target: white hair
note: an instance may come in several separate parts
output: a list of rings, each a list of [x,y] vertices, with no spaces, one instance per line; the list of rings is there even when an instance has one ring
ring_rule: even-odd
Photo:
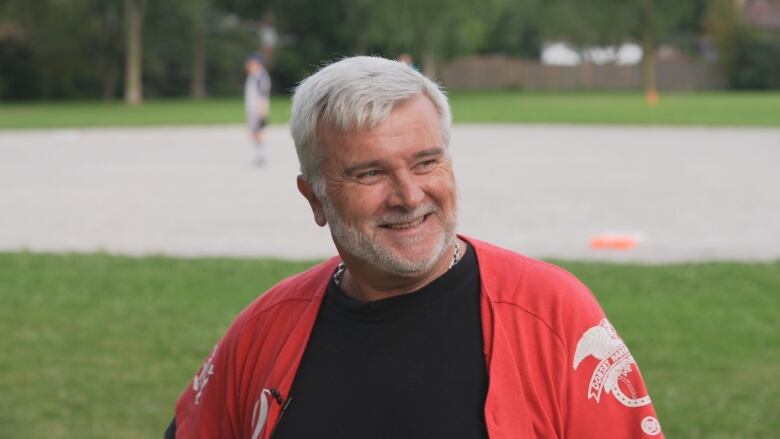
[[[388,117],[397,105],[421,94],[430,100],[439,114],[442,139],[445,147],[449,144],[451,121],[451,114],[447,98],[439,86],[413,68],[401,62],[373,56],[360,56],[343,59],[326,66],[300,83],[294,92],[290,128],[300,163],[300,171],[318,196],[325,195],[320,170],[321,161],[325,158],[318,148],[318,129],[342,132],[346,131],[371,129]]]

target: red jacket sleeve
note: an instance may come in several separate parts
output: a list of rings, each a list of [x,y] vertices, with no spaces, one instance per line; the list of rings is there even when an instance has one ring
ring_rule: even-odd
[[[596,300],[587,288],[571,276],[567,304],[562,308],[567,315],[562,318],[564,347],[567,355],[566,376],[564,394],[565,438],[633,439],[641,438],[654,439],[664,437],[648,392],[634,357],[607,318]]]
[[[235,328],[231,328],[213,349],[193,378],[190,384],[182,393],[176,405],[176,438],[233,438],[238,436],[237,410],[234,391],[235,387],[235,353],[236,345]]]

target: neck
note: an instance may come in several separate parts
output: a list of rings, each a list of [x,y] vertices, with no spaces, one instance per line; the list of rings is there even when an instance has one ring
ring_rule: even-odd
[[[452,246],[438,262],[430,269],[424,272],[407,275],[392,273],[370,265],[345,255],[342,256],[347,267],[339,284],[343,291],[349,296],[364,302],[374,301],[413,292],[418,290],[427,285],[448,271],[456,260],[463,256],[467,247],[460,239],[456,238],[457,248],[459,248],[458,257],[454,258],[456,254],[456,245]]]

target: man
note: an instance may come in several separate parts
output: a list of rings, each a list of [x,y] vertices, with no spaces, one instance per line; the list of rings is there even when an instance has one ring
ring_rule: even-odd
[[[399,62],[371,57],[354,57],[331,64],[302,82],[294,94],[291,127],[301,166],[297,186],[310,205],[317,225],[329,227],[339,255],[275,286],[240,314],[178,401],[174,425],[180,437],[263,438],[624,438],[663,437],[635,361],[604,315],[591,293],[571,275],[559,268],[455,233],[457,201],[449,144],[451,118],[447,100],[437,86],[415,70]]]
[[[259,165],[266,163],[268,154],[263,135],[270,109],[270,95],[271,81],[267,71],[264,67],[264,58],[258,53],[253,53],[245,59],[245,68],[247,75],[244,90],[244,98],[246,118],[255,155],[255,162]]]

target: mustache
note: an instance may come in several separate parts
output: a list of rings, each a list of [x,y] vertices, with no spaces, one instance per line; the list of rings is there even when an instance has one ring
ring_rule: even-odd
[[[373,222],[375,226],[379,226],[389,224],[409,223],[419,219],[429,214],[436,213],[440,211],[439,207],[432,203],[427,203],[416,208],[412,211],[391,212],[384,214]]]

